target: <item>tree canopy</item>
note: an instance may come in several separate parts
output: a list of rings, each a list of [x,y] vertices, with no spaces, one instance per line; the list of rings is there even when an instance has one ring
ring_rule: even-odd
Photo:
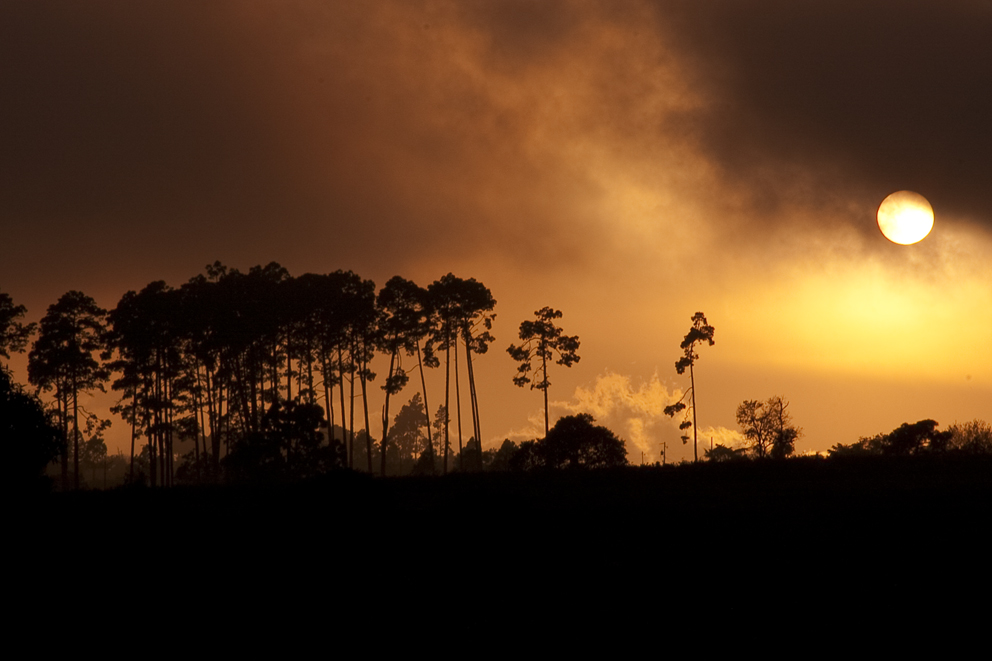
[[[790,403],[780,396],[773,396],[766,401],[748,400],[741,403],[737,409],[736,418],[747,443],[747,448],[756,458],[785,458],[794,452],[795,443],[801,434],[801,430],[793,425],[790,413],[786,410]]]
[[[15,305],[12,299],[8,294],[0,292],[0,356],[9,359],[11,353],[18,353],[23,352],[31,335],[36,327],[33,323],[25,325],[20,320],[26,314],[26,308],[22,305]]]
[[[910,424],[906,422],[888,434],[878,434],[874,436],[862,438],[856,443],[849,445],[837,444],[829,450],[831,456],[869,455],[895,456],[916,455],[947,451],[954,432],[937,430],[938,423],[930,418]]]
[[[7,369],[0,369],[0,443],[2,443],[0,477],[6,484],[24,484],[38,479],[47,465],[56,460],[62,449],[64,440],[60,431],[51,421],[37,398],[23,391],[21,387],[14,383]]]
[[[543,439],[523,443],[509,463],[512,467],[525,469],[538,467],[555,469],[568,468],[607,468],[627,465],[625,442],[608,429],[594,424],[595,420],[591,414],[583,413],[560,418]]]
[[[445,410],[450,410],[449,383],[452,350],[454,350],[456,408],[454,416],[459,428],[459,455],[462,449],[460,391],[458,376],[457,346],[460,339],[464,347],[469,389],[469,403],[472,416],[474,438],[482,438],[481,426],[472,354],[486,354],[490,343],[495,339],[491,332],[496,301],[489,289],[473,278],[466,280],[449,273],[428,286],[431,315],[431,330],[425,349],[426,359],[432,359],[436,347],[445,350]],[[446,423],[444,430],[442,472],[447,472],[449,444],[449,429]]]
[[[711,346],[715,343],[713,339],[715,331],[714,327],[710,325],[702,312],[696,312],[691,319],[692,325],[680,345],[683,355],[675,364],[676,370],[679,375],[683,375],[688,367],[690,374],[690,387],[679,401],[664,408],[664,413],[671,417],[688,408],[685,419],[680,423],[679,428],[683,432],[690,427],[693,429],[694,455],[694,460],[698,460],[698,445],[696,417],[696,392],[694,378],[694,366],[699,357],[695,351],[696,345],[705,342]],[[688,435],[684,433],[681,437],[684,445],[688,440]],[[685,404],[686,397],[690,397],[690,404]]]
[[[48,309],[40,324],[39,334],[29,354],[28,371],[29,381],[43,391],[54,391],[61,425],[67,443],[63,452],[63,487],[67,486],[67,474],[70,412],[71,406],[72,440],[75,488],[79,487],[80,432],[78,395],[89,390],[103,388],[103,382],[109,378],[109,372],[98,358],[105,345],[105,324],[106,312],[90,297],[78,291],[69,291]]]
[[[532,389],[542,390],[544,394],[545,422],[545,434],[549,433],[549,415],[548,390],[550,383],[548,372],[548,362],[553,360],[556,364],[568,367],[581,360],[577,353],[579,345],[578,337],[565,335],[560,327],[556,326],[552,321],[562,317],[561,311],[546,307],[534,312],[536,319],[520,322],[519,337],[522,342],[520,346],[510,345],[507,351],[514,360],[521,363],[513,380],[516,385],[522,387],[530,382]],[[532,369],[534,360],[539,362],[537,370]],[[535,380],[530,379],[533,372]]]
[[[275,402],[263,416],[261,430],[250,433],[239,439],[223,461],[232,481],[255,482],[276,482],[309,478],[343,466],[343,448],[339,443],[323,444],[320,428],[326,426],[321,408],[316,405],[294,401]]]

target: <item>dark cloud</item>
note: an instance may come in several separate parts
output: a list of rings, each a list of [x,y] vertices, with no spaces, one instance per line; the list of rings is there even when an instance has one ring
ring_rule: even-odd
[[[156,208],[179,215],[185,200],[210,198],[231,179],[239,179],[249,195],[253,183],[245,164],[266,162],[266,133],[259,110],[230,56],[221,16],[207,12],[166,11],[163,4],[147,3],[139,7],[96,2],[77,5],[48,6],[44,3],[5,4],[0,75],[5,94],[0,109],[5,147],[3,155],[5,211],[33,210],[37,215],[113,215],[121,211]]]
[[[574,3],[561,0],[551,0],[544,2],[529,0],[508,0],[504,2],[480,3],[463,3],[459,8],[460,15],[466,26],[481,35],[488,54],[488,62],[497,67],[511,70],[546,65],[548,60],[557,59],[563,52],[570,52],[574,46],[576,33],[584,21],[589,19],[588,6],[586,12],[578,11]]]
[[[980,219],[992,227],[992,193],[986,183],[992,173],[992,69],[992,8],[986,3],[966,1],[940,3],[895,1],[808,3],[768,0],[737,3],[657,3],[657,20],[669,39],[674,40],[694,79],[710,100],[707,109],[686,119],[695,127],[701,145],[730,178],[751,189],[756,204],[775,205],[802,176],[812,175],[824,184],[819,192],[806,188],[797,193],[818,195],[817,203],[829,203],[834,187],[843,186],[843,194],[875,205],[889,192],[906,187],[926,194],[938,210]]]
[[[596,207],[603,190],[564,142],[577,137],[617,161],[659,158],[659,167],[680,168],[670,145],[692,145],[747,199],[752,211],[767,212],[785,201],[817,206],[874,205],[892,189],[913,188],[928,196],[937,210],[983,219],[992,217],[987,185],[992,155],[989,10],[977,3],[739,3],[592,3],[511,1],[466,3],[181,2],[130,3],[106,0],[83,3],[3,3],[0,10],[0,212],[15,268],[28,268],[45,255],[67,272],[175,266],[185,277],[212,259],[247,264],[325,253],[306,263],[400,272],[410,263],[486,254],[526,268],[584,264],[611,239]],[[712,194],[685,189],[686,198]]]
[[[526,149],[528,110],[501,102],[502,83],[459,65],[474,56],[476,35],[452,18],[458,14],[405,3],[348,7],[317,2],[259,4],[229,3],[96,2],[70,6],[35,3],[3,7],[0,23],[0,86],[11,92],[0,99],[2,212],[8,236],[27,253],[44,237],[65,236],[53,250],[79,266],[69,237],[87,232],[105,238],[104,258],[121,262],[121,253],[154,243],[156,254],[196,256],[196,263],[215,258],[263,260],[326,246],[329,259],[402,268],[403,261],[425,253],[458,254],[483,247],[529,263],[546,245],[561,248],[578,260],[585,249],[559,228],[577,215],[563,210],[554,200],[579,199],[582,188],[552,159]]]

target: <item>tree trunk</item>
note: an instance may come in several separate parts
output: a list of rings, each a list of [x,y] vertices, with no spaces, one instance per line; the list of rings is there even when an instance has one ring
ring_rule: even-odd
[[[209,426],[209,430],[211,445],[211,462],[214,478],[219,475],[220,431],[220,415],[219,410],[221,391],[220,393],[219,388],[215,394],[215,389],[217,389],[216,378],[212,378],[209,366],[205,366],[205,375],[207,390],[207,402]]]
[[[333,444],[333,414],[331,402],[332,398],[331,392],[332,384],[329,373],[327,363],[327,356],[325,351],[321,349],[320,357],[321,361],[321,369],[324,392],[324,402],[327,418],[328,432],[327,434],[329,446]]]
[[[287,372],[286,376],[287,378],[286,384],[287,394],[286,401],[292,401],[291,389],[292,383],[292,366],[291,355],[289,350],[288,339],[287,341],[286,350]]]
[[[132,404],[131,427],[130,458],[128,483],[133,484],[134,474],[134,457],[136,434],[137,395],[138,391],[135,383]]]
[[[455,343],[455,374],[456,396],[456,414],[459,444],[458,467],[458,471],[464,471],[463,458],[463,441],[460,399],[459,368],[458,370],[457,340]]]
[[[345,462],[350,468],[350,461],[348,457],[348,450],[346,420],[345,418],[346,414],[344,386],[344,374],[343,351],[341,345],[338,343],[338,371],[340,379],[339,394],[342,418],[342,446],[345,452]]]
[[[547,372],[547,367],[546,348],[542,339],[541,345],[543,388],[545,415],[545,439],[549,432],[549,405],[548,396],[549,382]]]
[[[354,457],[354,441],[355,437],[354,420],[354,409],[355,403],[354,388],[355,382],[354,345],[352,343],[352,350],[350,355],[349,368],[350,375],[349,390],[350,403],[349,410],[348,467],[353,469]]]
[[[698,429],[697,422],[697,418],[694,381],[693,364],[690,362],[689,366],[690,370],[690,385],[692,393],[691,398],[693,417],[693,430],[694,452],[694,461],[698,462],[698,457],[697,434]]]
[[[196,468],[197,481],[201,476],[199,474],[201,465],[200,458],[200,444],[202,436],[203,450],[205,454],[206,452],[205,420],[205,416],[200,394],[202,390],[199,362],[194,357],[194,364],[196,375],[195,384],[193,387],[193,399],[194,408],[193,413],[194,433],[193,437],[194,443],[194,457]]]
[[[317,400],[314,386],[313,359],[313,350],[308,339],[306,352],[307,366],[307,381],[309,393],[309,401],[311,405],[315,405]]]
[[[79,435],[78,422],[78,392],[74,378],[73,383],[73,443],[74,465],[74,489],[79,490],[79,444],[78,439]]]
[[[446,349],[446,356],[445,365],[446,369],[445,392],[445,420],[444,437],[443,460],[443,469],[442,474],[447,474],[448,451],[450,443],[449,440],[449,431],[450,409],[449,405],[450,399],[450,333],[447,333],[448,341]]]
[[[473,364],[471,358],[471,345],[466,341],[466,354],[468,370],[471,409],[473,417],[473,425],[474,433],[479,449],[479,471],[482,467],[482,445],[481,428],[476,389]],[[467,331],[466,336],[468,340]]]
[[[168,376],[165,384],[166,390],[165,397],[166,395],[166,442],[168,451],[167,472],[167,479],[166,486],[173,487],[174,479],[174,419],[173,394],[173,379],[171,373],[171,366],[169,366],[167,361]]]
[[[367,364],[363,358],[360,373],[360,380],[362,393],[364,417],[366,436],[367,469],[370,474],[373,474],[372,441],[370,433],[370,424],[368,412],[367,383]]]
[[[62,449],[61,459],[62,488],[63,492],[68,491],[69,487],[69,477],[68,473],[69,457],[69,442],[68,393],[64,391],[64,386],[61,392],[56,392],[56,398],[57,404],[60,409],[60,414],[63,437],[64,441]]]
[[[419,368],[421,378],[424,403],[424,409],[426,425],[428,452],[431,458],[432,474],[433,472],[433,462],[434,454],[433,441],[428,403],[426,391],[426,384],[423,366],[423,361],[418,339],[416,342]]]
[[[386,383],[387,387],[385,397],[382,420],[381,459],[381,476],[386,477],[386,458],[388,442],[390,389],[389,385],[392,379],[397,352],[394,350],[390,357],[390,365],[388,370]]]

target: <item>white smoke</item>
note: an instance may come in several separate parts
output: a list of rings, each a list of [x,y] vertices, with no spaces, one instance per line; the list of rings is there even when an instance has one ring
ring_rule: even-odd
[[[664,408],[680,400],[685,393],[681,388],[668,389],[660,380],[656,372],[648,381],[642,379],[635,383],[630,376],[607,371],[597,377],[593,385],[576,387],[570,401],[551,401],[552,424],[560,416],[587,413],[594,417],[597,424],[605,426],[628,442],[628,459],[633,463],[640,463],[642,452],[645,461],[650,463],[660,459],[661,442],[668,441],[670,458],[683,432],[677,428],[684,418],[681,413],[673,418],[664,414]],[[700,448],[708,448],[711,443],[738,448],[744,439],[738,431],[719,426],[700,428],[699,433]],[[528,425],[510,432],[508,436],[518,442],[542,437],[544,428],[543,408],[528,416]]]
[[[592,387],[577,387],[570,402],[553,402],[555,409],[562,409],[570,414],[589,413],[601,424],[615,430],[648,458],[653,462],[659,455],[660,431],[655,428],[661,423],[663,429],[677,429],[681,416],[673,419],[663,413],[665,407],[680,400],[684,393],[681,389],[668,390],[656,373],[649,380],[633,385],[630,376],[607,372],[597,377]],[[640,459],[631,452],[630,461],[635,462]]]
[[[721,426],[715,427],[707,427],[699,430],[699,437],[700,443],[708,449],[711,446],[722,445],[729,448],[738,448],[744,446],[744,439],[742,434],[738,431]]]

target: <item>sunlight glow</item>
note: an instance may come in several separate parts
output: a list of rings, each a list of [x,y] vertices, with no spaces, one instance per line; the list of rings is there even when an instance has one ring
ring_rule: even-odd
[[[984,329],[992,328],[992,304],[987,283],[979,279],[964,279],[949,287],[940,279],[931,285],[923,279],[907,282],[904,275],[889,273],[882,264],[866,263],[847,272],[824,275],[797,273],[792,281],[790,296],[773,289],[751,298],[749,313],[724,322],[724,346],[733,343],[734,353],[760,365],[774,364],[791,369],[817,372],[958,382],[970,373],[984,382],[989,376],[986,366],[992,364],[992,346]],[[953,341],[948,341],[948,329],[959,329]],[[789,329],[784,333],[769,333],[768,328]]]
[[[903,245],[909,245],[919,242],[929,234],[934,224],[934,217],[932,208],[928,201],[922,195],[909,191],[898,191],[887,196],[880,205],[876,215],[879,228],[884,236],[892,242]]]

